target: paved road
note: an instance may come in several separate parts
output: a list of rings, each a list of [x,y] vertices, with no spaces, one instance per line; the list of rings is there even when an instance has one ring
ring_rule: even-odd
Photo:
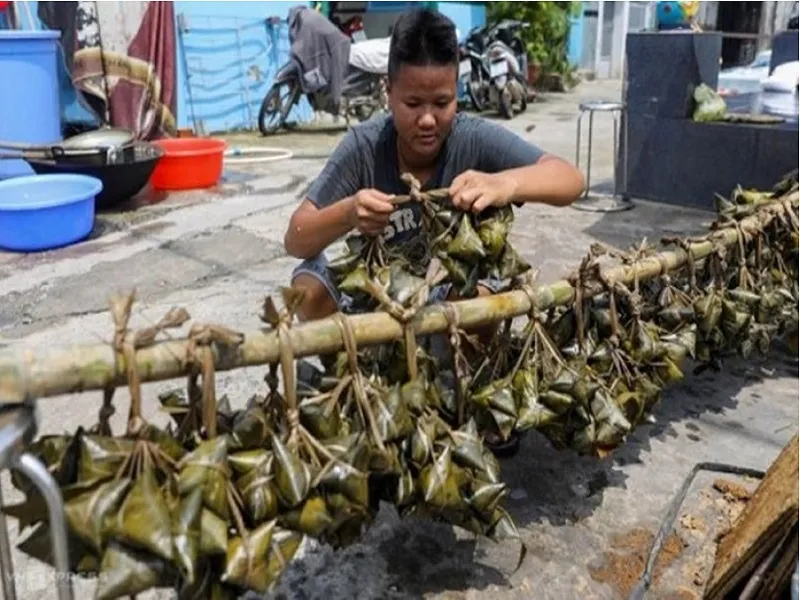
[[[767,364],[773,374],[767,377],[734,364],[726,373],[697,376],[668,391],[652,425],[642,427],[623,449],[601,462],[554,451],[540,438],[528,435],[519,456],[504,463],[504,472],[513,490],[509,506],[530,551],[519,572],[511,573],[517,548],[474,539],[446,527],[413,521],[399,522],[388,508],[359,545],[337,552],[320,548],[292,567],[276,597],[299,598],[476,598],[619,598],[626,567],[637,557],[630,555],[611,579],[598,571],[615,557],[606,555],[622,534],[653,535],[673,493],[696,460],[720,460],[765,468],[793,433],[798,419],[796,362],[773,357]],[[194,320],[220,322],[237,329],[258,328],[258,310],[263,297],[286,283],[294,262],[283,251],[282,238],[289,215],[324,162],[318,157],[332,149],[342,133],[301,132],[269,139],[268,144],[292,148],[300,158],[227,171],[224,184],[209,192],[146,197],[135,210],[102,215],[92,240],[60,251],[27,256],[0,254],[0,343],[38,348],[111,339],[112,327],[107,305],[110,293],[135,287],[138,293],[134,327],[154,322],[175,304],[187,307]],[[575,267],[592,242],[600,241],[624,248],[643,239],[701,231],[711,218],[708,214],[641,202],[630,212],[606,215],[531,206],[520,212],[514,228],[515,243],[548,282],[559,278]],[[573,158],[577,102],[588,97],[620,97],[618,84],[585,83],[574,93],[548,97],[507,125],[554,153]],[[49,399],[40,404],[42,432],[74,431],[79,425],[92,425],[101,395],[88,393]],[[238,405],[262,385],[263,369],[220,374],[217,385]],[[14,553],[24,599],[54,598],[53,588],[25,555]],[[610,176],[611,122],[597,119],[594,173],[600,178]],[[697,591],[675,572],[663,578],[661,596]],[[172,384],[156,384],[146,387],[145,412],[156,414],[156,393]],[[3,491],[7,503],[20,500],[4,478]],[[77,597],[89,597],[93,586],[80,582]],[[237,144],[264,143],[252,137],[236,136]],[[121,430],[125,409],[120,409],[112,424]],[[116,406],[127,406],[127,393],[120,389]]]

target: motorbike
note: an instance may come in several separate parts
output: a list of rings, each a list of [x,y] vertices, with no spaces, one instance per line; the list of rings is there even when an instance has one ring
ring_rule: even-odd
[[[492,33],[495,39],[500,41],[508,47],[518,59],[521,72],[527,82],[528,64],[528,58],[524,43],[520,35],[520,31],[528,28],[531,24],[515,20],[506,19],[495,25]]]
[[[495,108],[507,119],[513,118],[516,106],[518,112],[524,112],[527,107],[528,93],[527,70],[527,54],[518,32],[528,25],[519,21],[505,20],[490,27],[481,27],[471,30],[460,48],[459,78],[465,87],[471,103],[476,111],[481,112],[490,107]]]
[[[272,85],[263,99],[258,118],[259,129],[263,135],[270,135],[285,127],[290,127],[289,117],[292,110],[305,95],[315,113],[322,112],[330,114],[337,118],[343,117],[349,125],[351,118],[363,122],[380,110],[389,110],[386,77],[388,70],[388,49],[389,39],[369,40],[353,43],[349,37],[323,16],[306,7],[299,7],[290,11],[290,59],[277,71]],[[336,63],[344,73],[339,86],[338,102],[333,101],[330,67],[325,72],[325,65]]]
[[[464,41],[459,47],[459,80],[466,91],[474,110],[478,112],[483,112],[487,106],[484,100],[485,93],[483,56],[485,49],[484,38],[485,28],[475,28],[468,33]]]

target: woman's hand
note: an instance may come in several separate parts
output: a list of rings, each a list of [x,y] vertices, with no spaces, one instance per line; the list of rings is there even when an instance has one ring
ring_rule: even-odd
[[[395,207],[391,202],[392,196],[383,193],[374,189],[365,189],[356,193],[352,198],[352,206],[350,216],[352,226],[363,234],[372,236],[380,234],[388,224],[389,218]]]
[[[518,184],[514,178],[506,176],[502,173],[490,174],[473,170],[469,170],[456,177],[449,189],[449,193],[454,206],[461,210],[479,213],[489,207],[502,207],[508,205],[514,200]]]

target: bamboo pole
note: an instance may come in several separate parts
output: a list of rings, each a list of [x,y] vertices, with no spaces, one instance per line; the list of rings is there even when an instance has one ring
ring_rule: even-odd
[[[73,346],[38,352],[24,348],[3,350],[0,354],[0,405],[17,404],[30,399],[42,398],[127,384],[125,363],[109,343]],[[453,302],[461,327],[471,328],[526,314],[530,311],[530,299],[524,291],[517,290],[492,296]],[[242,367],[279,363],[280,350],[277,332],[273,330],[257,330],[245,334],[243,343],[234,349],[212,345],[216,371],[224,371]],[[186,338],[160,342],[136,351],[136,365],[142,383],[178,378],[187,374],[184,361],[190,341]],[[341,331],[331,318],[297,325],[290,330],[289,337],[295,358],[338,351],[342,348]],[[645,258],[634,263],[604,270],[606,277],[629,285],[637,274],[640,280],[658,276],[665,269],[672,271],[685,264],[689,256],[682,248]],[[348,316],[358,345],[373,345],[403,339],[403,327],[385,312]],[[565,305],[574,300],[574,289],[567,280],[536,288],[537,306],[543,310],[558,305]],[[716,244],[733,245],[739,240],[736,227],[713,231],[690,244],[692,255],[698,260],[710,255]],[[746,229],[762,229],[779,212],[797,208],[797,194],[766,205],[753,215],[742,220],[740,225]],[[441,306],[432,305],[421,310],[412,323],[417,335],[428,335],[447,331],[448,323]],[[587,297],[601,293],[601,288],[588,288],[583,295]]]

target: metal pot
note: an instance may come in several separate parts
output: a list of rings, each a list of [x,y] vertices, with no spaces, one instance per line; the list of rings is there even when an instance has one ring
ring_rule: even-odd
[[[27,144],[0,141],[0,149],[9,150],[16,154],[10,155],[6,154],[6,158],[15,158],[47,160],[65,164],[100,165],[113,164],[119,162],[128,162],[134,159],[134,134],[128,130],[117,128],[100,128],[100,129],[84,133],[68,138],[57,144],[36,146]]]
[[[126,146],[130,144],[134,141],[134,136],[132,132],[125,129],[108,127],[104,127],[99,129],[86,132],[65,139],[60,145],[66,149],[90,149],[116,147]]]
[[[111,164],[122,161],[127,162],[133,159],[134,147],[134,135],[131,131],[119,128],[104,127],[99,129],[79,134],[66,139],[59,145],[51,147],[53,161],[60,163],[77,163],[95,165]]]

